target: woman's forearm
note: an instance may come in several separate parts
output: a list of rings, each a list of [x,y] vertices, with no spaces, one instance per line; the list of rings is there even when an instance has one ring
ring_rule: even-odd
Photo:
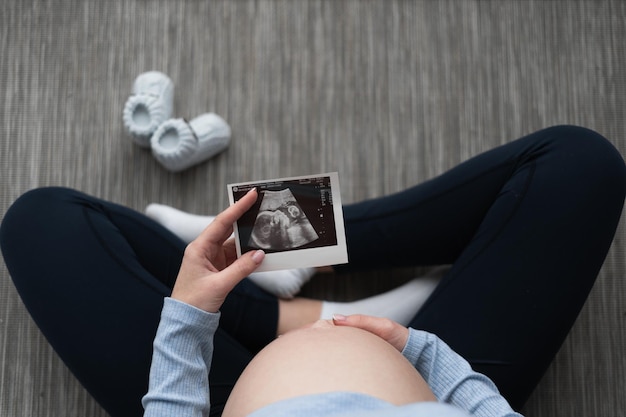
[[[208,376],[213,352],[213,337],[219,322],[219,314],[211,314],[170,298],[165,298],[164,305],[158,330],[155,338],[148,393],[144,397],[142,402],[145,410],[144,417],[174,416],[208,416],[210,407]]]
[[[498,416],[520,416],[510,406],[504,397],[500,395],[494,383],[484,375],[473,371],[467,361],[451,349],[447,344],[431,333],[410,329],[409,339],[402,353],[416,368],[426,381],[439,401],[452,404],[477,416],[493,417]]]

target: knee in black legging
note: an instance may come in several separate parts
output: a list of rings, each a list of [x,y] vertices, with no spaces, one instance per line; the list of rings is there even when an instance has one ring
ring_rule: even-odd
[[[626,167],[620,153],[610,141],[595,131],[582,127],[570,125],[560,125],[545,129],[543,133],[548,142],[548,146],[559,159],[559,163],[564,167],[568,167],[577,174],[578,187],[587,188],[591,191],[614,195],[617,204],[622,204],[626,193]]]

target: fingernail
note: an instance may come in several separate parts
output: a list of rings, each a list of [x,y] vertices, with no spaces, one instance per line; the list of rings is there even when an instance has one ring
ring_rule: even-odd
[[[253,261],[254,261],[257,263],[261,263],[263,260],[265,256],[265,252],[262,250],[257,250],[252,256]]]
[[[257,187],[254,187],[248,191],[248,193],[252,193],[252,192],[256,191]]]
[[[347,320],[347,317],[341,314],[333,314],[332,318],[334,322],[339,322]]]

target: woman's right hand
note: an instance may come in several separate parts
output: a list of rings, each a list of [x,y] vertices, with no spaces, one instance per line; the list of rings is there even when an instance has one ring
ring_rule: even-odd
[[[215,220],[201,233],[199,237],[189,244],[185,250],[181,266],[172,292],[171,297],[208,312],[214,313],[219,310],[226,297],[236,284],[255,270],[263,261],[265,254],[262,250],[251,251],[237,258],[236,249],[234,239],[229,238],[233,230],[233,224],[255,203],[257,196],[256,190],[252,190],[217,216]]]
[[[333,316],[333,323],[337,326],[348,326],[365,330],[381,338],[389,343],[400,352],[404,349],[408,340],[409,330],[405,327],[389,319],[363,315],[355,315],[345,316],[337,314]]]

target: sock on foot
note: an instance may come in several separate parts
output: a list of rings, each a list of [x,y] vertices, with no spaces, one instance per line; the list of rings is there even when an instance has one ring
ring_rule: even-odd
[[[179,237],[186,243],[189,243],[198,237],[203,230],[215,219],[215,216],[205,216],[188,213],[166,205],[156,204],[154,203],[147,206],[145,210],[146,215],[162,225]]]
[[[316,272],[315,268],[299,268],[293,269],[263,272],[254,272],[247,277],[264,290],[280,298],[287,299],[293,298],[300,290],[303,285],[310,280],[310,279]]]
[[[407,326],[421,308],[440,281],[440,276],[426,276],[416,278],[402,285],[387,292],[363,299],[351,302],[340,302],[322,301],[321,319],[331,319],[333,314],[340,314],[344,315],[361,314],[388,318],[403,325]]]
[[[189,243],[198,237],[201,232],[215,219],[215,216],[205,216],[188,213],[166,205],[156,204],[154,203],[147,206],[145,210],[146,215],[162,225],[179,237],[186,243]],[[315,268],[300,268],[284,270],[263,272],[257,272],[250,274],[248,278],[264,290],[281,298],[289,299],[294,297],[300,290],[303,285],[315,274]]]

